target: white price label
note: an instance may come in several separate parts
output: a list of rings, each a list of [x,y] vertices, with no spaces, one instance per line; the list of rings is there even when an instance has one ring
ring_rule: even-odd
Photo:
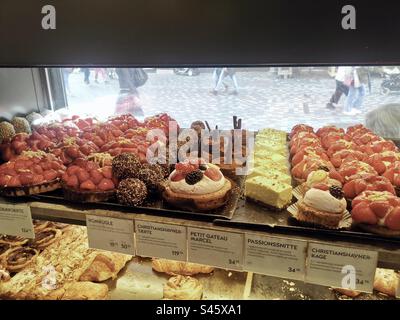
[[[133,220],[119,219],[107,217],[102,217],[94,215],[87,215],[86,218],[89,246],[89,247],[99,249],[127,254],[134,255],[135,251],[134,242],[134,229]]]
[[[227,269],[238,270],[243,270],[243,234],[232,232],[227,232],[203,229],[199,228],[192,228],[188,227],[188,260],[191,262],[214,266]]]
[[[136,251],[137,255],[142,256],[162,258],[181,261],[187,261],[187,236],[186,227],[182,226],[138,220],[135,221],[136,243]]]
[[[306,272],[306,282],[334,287],[367,292],[373,292],[373,287],[374,277],[377,265],[378,253],[374,251],[345,247],[320,244],[309,242]]]
[[[276,237],[266,236],[262,236],[251,234],[245,234],[245,270],[257,273],[289,279],[300,280],[304,280],[305,272],[305,265],[307,250],[307,242],[300,240],[292,240]]]
[[[18,236],[26,238],[34,239],[35,237],[34,228],[30,208],[27,204],[14,204],[1,202],[0,205],[0,234],[3,234],[13,236]]]

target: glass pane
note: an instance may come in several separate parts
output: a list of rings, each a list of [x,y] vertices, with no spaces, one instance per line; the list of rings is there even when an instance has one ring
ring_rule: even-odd
[[[232,115],[242,118],[244,128],[255,130],[266,127],[288,130],[298,123],[304,123],[317,127],[329,124],[345,127],[358,123],[365,123],[365,117],[368,112],[384,104],[399,102],[400,82],[400,67],[343,67],[339,68],[335,67],[274,67],[270,68],[188,68],[166,69],[144,69],[149,79],[142,85],[134,84],[137,69],[116,68],[63,68],[63,75],[69,108],[74,112],[84,112],[101,116],[107,116],[117,113],[131,112],[137,116],[148,116],[163,112],[169,113],[184,127],[189,127],[194,120],[206,120],[212,125],[224,129],[232,128]]]

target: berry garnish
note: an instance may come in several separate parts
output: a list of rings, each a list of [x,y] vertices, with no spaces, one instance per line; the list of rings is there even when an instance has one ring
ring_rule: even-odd
[[[188,163],[184,162],[180,162],[175,165],[175,169],[179,172],[185,174],[189,173],[196,170],[198,167],[198,165]]]
[[[190,185],[193,185],[200,181],[203,177],[203,172],[200,170],[195,170],[197,171],[193,171],[187,174],[185,178],[186,183]]]
[[[331,170],[326,166],[319,166],[318,169],[321,170],[328,172]]]
[[[199,166],[199,168],[200,170],[205,171],[207,170],[207,166],[202,164]]]
[[[342,189],[340,187],[336,186],[331,186],[329,189],[330,194],[334,197],[338,199],[342,199],[344,197],[344,193]]]

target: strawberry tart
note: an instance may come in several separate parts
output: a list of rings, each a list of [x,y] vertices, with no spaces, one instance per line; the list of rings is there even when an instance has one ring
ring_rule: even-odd
[[[100,167],[98,163],[84,159],[78,158],[72,165],[68,167],[65,173],[62,177],[62,185],[64,193],[64,196],[67,200],[81,202],[97,202],[106,201],[114,195],[117,181],[113,176],[111,166],[106,166]]]
[[[65,170],[63,163],[53,155],[40,151],[35,152],[31,151],[24,151],[21,155],[6,163],[0,166],[0,193],[4,196],[24,196],[52,191],[56,189],[60,188],[60,179]]]
[[[165,188],[163,193],[163,197],[166,202],[177,207],[189,210],[193,210],[206,211],[215,209],[224,205],[227,201],[232,188],[232,184],[230,180],[224,177],[219,168],[215,165],[206,162],[202,159],[189,159],[175,165],[175,169],[170,175],[165,184]]]

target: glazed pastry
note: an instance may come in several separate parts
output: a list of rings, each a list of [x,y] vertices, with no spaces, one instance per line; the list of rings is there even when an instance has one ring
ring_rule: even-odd
[[[49,227],[50,223],[49,221],[33,220],[34,230],[36,232],[38,232],[44,229]]]
[[[73,164],[68,167],[65,173],[62,177],[62,185],[64,193],[64,196],[67,200],[81,202],[97,202],[106,201],[114,195],[117,181],[113,176],[111,167],[109,166],[100,167],[98,163],[84,159],[78,158],[80,159],[75,160]]]
[[[178,276],[171,277],[168,281],[164,286],[164,299],[179,300],[201,300],[203,292],[203,287],[200,282],[196,279],[189,276],[185,276],[177,275]]]
[[[66,284],[64,288],[64,292],[61,298],[63,300],[107,300],[109,290],[107,284],[101,284],[89,282],[72,282]]]
[[[378,268],[376,270],[374,282],[374,288],[375,290],[385,294],[392,297],[396,297],[396,290],[398,285],[400,285],[400,279],[398,274],[393,270]]]
[[[30,151],[24,151],[21,155],[0,166],[0,192],[5,196],[23,196],[35,194],[52,191],[60,187],[59,181],[65,170],[65,168],[61,161],[53,155],[40,151],[36,152]]]
[[[79,281],[88,281],[101,282],[110,279],[115,279],[120,271],[126,264],[126,263],[132,259],[132,256],[126,255],[110,252],[94,252],[85,260],[87,260],[86,264],[82,268],[83,272],[79,278]]]
[[[119,183],[116,194],[117,199],[119,203],[126,205],[137,206],[142,204],[146,198],[148,193],[146,186],[143,181],[133,178],[130,178],[123,180]]]
[[[35,232],[35,239],[30,240],[28,243],[29,246],[38,250],[42,250],[51,244],[58,240],[62,233],[62,231],[58,229],[52,228],[46,228]]]
[[[152,267],[155,271],[165,273],[171,275],[182,275],[189,276],[201,273],[207,274],[213,272],[214,268],[209,266],[202,265],[193,263],[175,261],[164,259],[152,258]]]
[[[4,265],[8,271],[13,272],[17,272],[28,266],[37,256],[39,252],[35,249],[27,247],[16,247],[8,250],[3,256],[2,260]]]
[[[317,184],[305,193],[303,199],[298,202],[298,219],[307,222],[323,226],[337,228],[346,210],[347,205],[342,189],[336,186],[330,186],[323,184]]]
[[[26,245],[25,244],[29,241],[28,239],[17,236],[10,236],[2,235],[4,236],[0,236],[0,244],[8,244],[13,247]]]
[[[227,202],[232,186],[231,181],[224,177],[219,168],[212,164],[206,164],[204,160],[200,159],[193,159],[176,164],[174,170],[169,177],[165,185],[165,189],[163,193],[163,197],[165,201],[174,206],[189,210],[196,210],[205,211],[215,209],[221,207]]]
[[[130,153],[123,153],[113,158],[112,164],[112,170],[114,175],[120,180],[128,178],[136,178],[140,169],[142,168],[140,160],[138,156],[134,154]]]

